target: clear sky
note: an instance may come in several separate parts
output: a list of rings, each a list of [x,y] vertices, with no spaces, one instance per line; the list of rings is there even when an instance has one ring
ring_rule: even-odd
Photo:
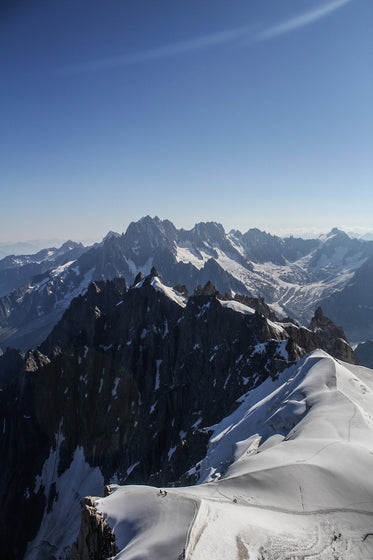
[[[178,227],[191,228],[196,221],[220,221],[226,229],[258,227],[271,232],[312,230],[327,231],[336,226],[346,229],[373,230],[373,0],[3,0],[0,9],[1,112],[0,127],[0,242],[52,237],[80,239],[101,238],[109,230],[124,231],[129,222],[148,214],[170,219]]]

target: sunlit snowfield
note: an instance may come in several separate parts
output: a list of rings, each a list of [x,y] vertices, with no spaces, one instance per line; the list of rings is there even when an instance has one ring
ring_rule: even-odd
[[[373,553],[372,519],[373,515],[373,417],[373,375],[371,370],[338,362],[322,351],[316,351],[295,366],[283,372],[275,382],[268,380],[255,390],[242,397],[242,404],[234,413],[215,426],[206,457],[197,467],[200,484],[187,488],[169,488],[165,496],[156,488],[141,486],[114,487],[111,495],[97,502],[99,511],[104,515],[115,532],[120,553],[115,557],[119,560],[150,559],[175,560],[185,549],[185,558],[194,560],[217,559],[277,559],[294,558],[345,559],[370,558]]]

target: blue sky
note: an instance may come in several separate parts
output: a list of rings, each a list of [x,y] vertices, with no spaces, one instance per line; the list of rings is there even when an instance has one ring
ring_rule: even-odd
[[[258,227],[271,232],[327,231],[334,226],[364,231],[373,230],[373,6],[372,0],[171,0],[36,0],[30,1],[5,0],[0,7],[1,113],[0,140],[1,197],[0,242],[53,237],[97,240],[109,230],[124,231],[129,222],[148,214],[170,219],[179,227],[191,227],[195,222],[209,220],[221,222],[226,229]]]

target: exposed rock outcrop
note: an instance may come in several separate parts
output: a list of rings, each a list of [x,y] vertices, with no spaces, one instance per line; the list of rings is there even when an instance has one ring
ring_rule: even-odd
[[[324,315],[321,307],[318,307],[309,325],[309,329],[322,338],[323,348],[333,356],[350,363],[359,364],[360,362],[358,358],[354,353],[348,342],[342,327],[335,325],[332,320]]]
[[[77,541],[72,545],[71,554],[71,560],[106,560],[110,557],[114,556],[117,552],[117,548],[115,544],[115,535],[101,514],[97,511],[94,498],[90,497],[85,497],[82,504],[81,525],[80,532]]]
[[[279,321],[276,315],[265,302],[263,297],[251,297],[239,294],[235,294],[234,299],[237,301],[254,309],[265,317],[273,321]]]

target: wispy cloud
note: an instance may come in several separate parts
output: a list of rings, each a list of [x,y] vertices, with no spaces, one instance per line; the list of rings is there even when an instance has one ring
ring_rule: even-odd
[[[97,60],[79,65],[69,66],[60,71],[64,73],[75,73],[104,70],[159,59],[165,58],[194,51],[231,43],[231,44],[244,37],[248,37],[253,31],[253,25],[246,25],[228,30],[162,46],[147,50],[139,51],[135,53]]]
[[[258,28],[251,24],[199,37],[129,54],[97,60],[77,65],[72,65],[60,69],[58,73],[69,74],[77,74],[87,72],[93,72],[126,66],[149,61],[166,58],[199,50],[211,48],[222,45],[245,41],[256,42],[268,40],[309,25],[327,16],[353,0],[335,0],[325,5],[304,13],[263,30],[259,33],[254,30]]]
[[[319,20],[322,19],[351,1],[352,0],[336,0],[316,9],[306,12],[265,30],[254,37],[254,40],[259,41],[271,39],[309,25],[314,23]]]

